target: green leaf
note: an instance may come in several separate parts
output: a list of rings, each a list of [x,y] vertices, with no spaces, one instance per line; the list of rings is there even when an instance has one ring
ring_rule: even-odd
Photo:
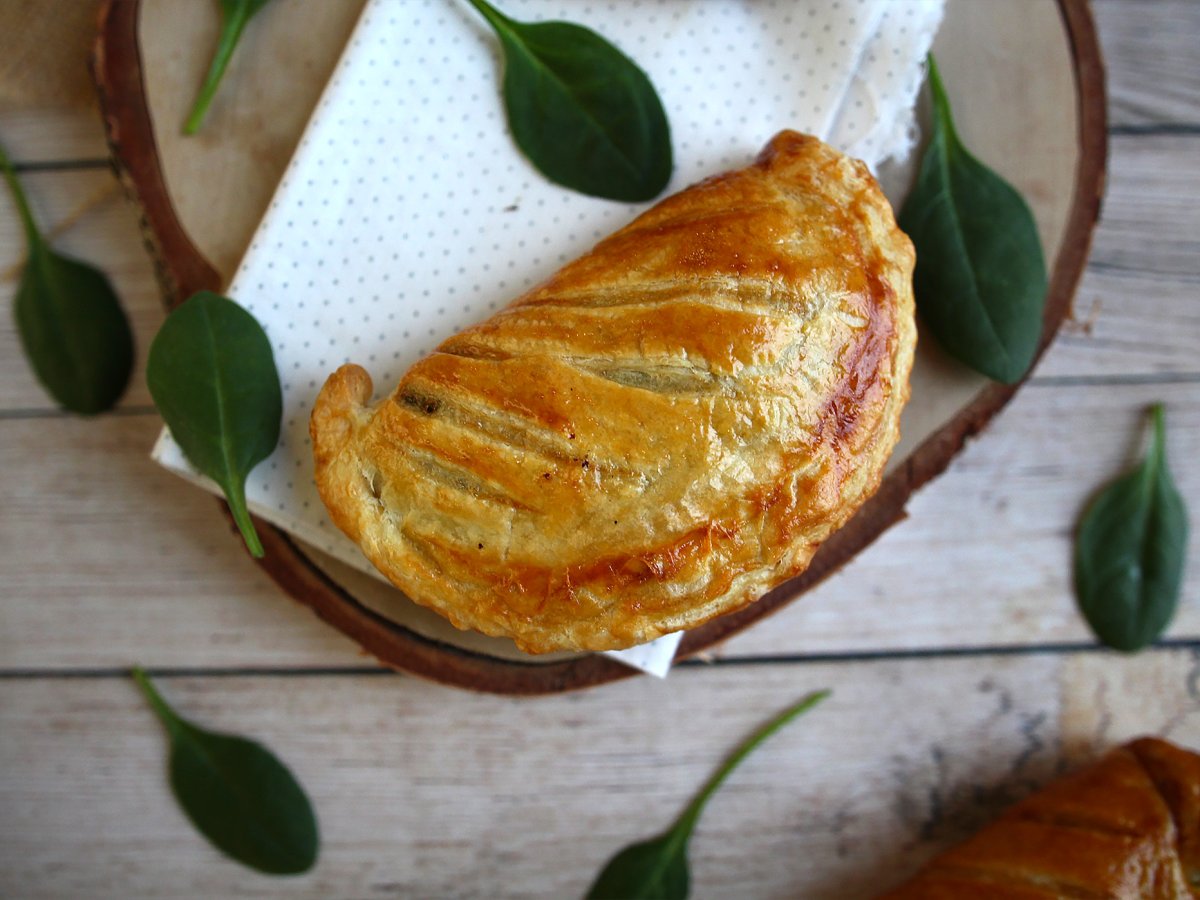
[[[923,321],[949,353],[977,371],[999,382],[1015,383],[1031,366],[1040,339],[1047,284],[1043,254],[1034,219],[1026,203],[1013,187],[971,155],[958,138],[936,63],[929,57],[929,78],[934,110],[931,139],[925,151],[914,187],[901,210],[898,222],[917,248],[914,287],[917,307]]]
[[[662,836],[628,846],[612,858],[601,873],[587,895],[590,900],[656,900],[660,898],[687,898],[690,892],[690,874],[687,856],[688,835],[674,827]]]
[[[618,49],[590,29],[564,22],[520,23],[508,18],[484,0],[469,0],[498,35],[506,58],[503,89],[510,130],[523,153],[551,181],[588,195],[629,202],[650,200],[666,188],[673,166],[669,126],[661,101],[647,75]]]
[[[146,379],[152,396],[173,437],[192,464],[222,487],[234,518],[252,555],[262,557],[263,550],[246,507],[244,483],[253,467],[273,452],[279,440],[283,394],[268,337],[255,318],[230,299],[202,290],[171,313],[150,347]]]
[[[660,836],[628,846],[610,859],[587,893],[588,900],[684,900],[690,893],[690,876],[687,856],[688,844],[701,813],[710,798],[738,765],[757,747],[784,726],[825,699],[831,693],[827,690],[811,694],[778,715],[758,730],[735,751],[715,773],[667,831]]]
[[[38,379],[58,404],[70,411],[88,416],[111,409],[124,393],[134,365],[134,347],[131,329],[112,286],[104,274],[88,264],[55,252],[41,236],[22,188],[5,153],[0,148],[0,170],[12,193],[27,239],[29,252],[14,299],[14,315],[22,347]]]
[[[163,699],[140,668],[133,669],[134,678],[167,731],[170,742],[169,768],[171,788],[178,802],[195,827],[219,850],[245,865],[267,874],[298,874],[311,869],[318,855],[319,839],[315,814],[303,789],[285,765],[261,744],[241,737],[210,732],[180,717]]]
[[[1080,609],[1099,640],[1114,649],[1130,652],[1143,648],[1161,636],[1174,614],[1182,581],[1188,530],[1187,512],[1183,500],[1173,482],[1166,462],[1164,414],[1161,404],[1152,409],[1154,427],[1146,457],[1139,466],[1099,491],[1080,521],[1075,543],[1075,586]]]
[[[219,86],[244,29],[251,18],[264,7],[268,0],[218,0],[221,17],[221,23],[217,46],[207,74],[183,129],[185,134],[195,134],[199,129]]]

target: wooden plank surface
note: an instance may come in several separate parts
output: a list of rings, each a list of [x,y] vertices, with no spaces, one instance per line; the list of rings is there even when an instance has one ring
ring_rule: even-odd
[[[1091,490],[1138,455],[1143,408],[1156,399],[1168,402],[1172,463],[1195,518],[1200,507],[1200,179],[1200,5],[1188,0],[1096,0],[1112,98],[1110,179],[1104,217],[1071,324],[1039,367],[1034,382],[945,475],[913,498],[908,519],[819,590],[721,648],[716,665],[686,664],[665,682],[640,679],[579,695],[524,701],[470,695],[379,672],[348,642],[281,595],[244,555],[212,500],[152,466],[146,455],[158,426],[139,374],[119,414],[85,422],[58,414],[26,371],[8,315],[0,321],[0,615],[0,897],[311,896],[577,897],[611,851],[664,825],[732,743],[766,715],[810,689],[831,685],[835,699],[765,747],[713,802],[693,846],[697,897],[866,898],[1045,779],[1139,733],[1152,733],[1200,747],[1200,541],[1193,537],[1182,609],[1170,636],[1180,644],[1127,658],[1090,649],[1067,583],[1071,527]],[[325,840],[322,861],[310,876],[277,881],[256,877],[218,857],[184,822],[164,785],[162,734],[121,670],[137,661],[177,672],[161,681],[167,695],[203,723],[264,738],[297,770],[316,801]],[[142,358],[161,317],[154,278],[129,207],[109,196],[87,206],[110,185],[94,110],[0,110],[0,139],[12,152],[46,227],[89,207],[60,238],[62,248],[100,263],[112,276],[133,319]],[[10,304],[14,283],[2,275],[23,254],[8,198],[0,194],[0,304]]]
[[[192,666],[346,665],[359,660],[349,643],[318,624],[308,611],[282,596],[250,561],[211,498],[155,466],[146,455],[159,426],[153,414],[84,420],[56,417],[11,418],[0,422],[0,471],[24,471],[23,477],[1,480],[0,575],[9,602],[0,605],[0,656],[10,666],[35,669],[106,668],[134,663]],[[720,648],[719,655],[757,656],[1088,641],[1088,634],[1075,609],[1069,581],[1070,540],[1076,516],[1098,485],[1136,460],[1144,441],[1144,410],[1155,400],[1168,404],[1169,459],[1184,497],[1200,498],[1200,386],[1184,383],[1032,386],[933,483],[911,499],[908,518],[818,590]],[[1193,540],[1183,605],[1171,634],[1200,639],[1200,543]]]
[[[1200,151],[1200,137],[1181,135],[1120,136],[1112,138],[1111,174],[1102,223],[1096,232],[1092,258],[1075,302],[1075,318],[1064,329],[1035,374],[1035,379],[1073,377],[1175,376],[1200,374],[1195,348],[1200,328],[1200,305],[1196,301],[1200,273],[1200,168],[1183,162]],[[64,251],[101,264],[114,283],[133,322],[140,361],[163,317],[157,284],[140,239],[134,210],[120,199],[106,169],[31,171],[22,177],[41,223],[46,230],[74,221],[55,242]],[[0,319],[0,411],[46,409],[51,405],[30,375],[20,352],[11,316]],[[15,268],[24,257],[24,246],[9,196],[0,193],[0,302],[8,304],[15,288]],[[123,406],[146,407],[150,402],[139,367]]]
[[[1129,659],[1103,654],[685,668],[666,682],[642,679],[583,694],[524,702],[450,691],[399,676],[165,678],[160,686],[171,701],[208,726],[256,735],[276,749],[309,787],[324,835],[323,858],[308,876],[272,882],[249,874],[200,843],[170,798],[163,775],[163,735],[127,679],[30,679],[4,683],[0,720],[0,895],[29,897],[168,896],[209,897],[282,894],[292,897],[562,898],[580,896],[603,861],[625,843],[655,833],[678,811],[731,744],[776,710],[815,688],[832,687],[831,699],[761,748],[711,802],[692,846],[696,897],[863,899],[906,876],[934,851],[982,824],[997,810],[1066,768],[1081,764],[1114,743],[1148,731],[1200,746],[1200,718],[1193,693],[1198,659],[1187,651],[1157,652]]]
[[[1200,327],[1200,211],[1200,167],[1184,162],[1200,154],[1200,135],[1118,135],[1111,138],[1108,187],[1087,270],[1075,298],[1073,322],[1067,322],[1035,373],[1035,378],[1090,376],[1106,377],[1200,373],[1200,363],[1195,350]]]
[[[18,164],[43,163],[62,163],[103,160],[108,156],[98,106],[94,105],[88,108],[0,109],[0,137],[11,159]]]
[[[1192,0],[1094,0],[1092,5],[1105,53],[1110,95],[1110,123],[1118,129],[1146,130],[1165,125],[1175,126],[1184,125],[1200,131],[1200,112],[1196,99],[1200,94],[1200,49],[1195,36],[1200,33],[1200,5]]]

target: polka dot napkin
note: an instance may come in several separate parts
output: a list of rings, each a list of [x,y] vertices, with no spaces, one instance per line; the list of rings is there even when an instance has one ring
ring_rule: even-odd
[[[262,323],[272,342],[283,385],[284,421],[280,446],[249,478],[247,496],[251,511],[350,565],[374,572],[359,550],[330,523],[314,487],[307,424],[313,400],[328,373],[350,360],[369,369],[380,392],[389,392],[406,368],[460,328],[485,317],[632,218],[644,208],[581,196],[547,182],[519,153],[507,132],[500,89],[502,61],[496,39],[464,0],[370,0],[230,287],[230,294]],[[814,133],[873,166],[907,154],[913,142],[912,106],[944,0],[500,0],[499,7],[516,20],[568,19],[598,31],[632,57],[656,84],[670,120],[676,165],[668,194],[715,173],[748,163],[770,136],[784,127]],[[680,638],[676,635],[616,656],[647,671],[665,674]],[[153,453],[164,466],[196,479],[177,446],[165,432]]]

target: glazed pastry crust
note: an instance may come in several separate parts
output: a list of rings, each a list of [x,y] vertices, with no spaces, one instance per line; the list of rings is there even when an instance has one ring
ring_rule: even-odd
[[[911,277],[915,253],[868,169],[811,137],[783,131],[750,167],[713,178],[671,196],[484,322],[455,335],[409,370],[389,397],[371,406],[373,383],[362,367],[345,365],[328,378],[310,418],[317,486],[333,520],[395,586],[460,627],[510,637],[525,651],[622,649],[738,609],[806,568],[818,546],[875,491],[898,434],[915,342]]]
[[[1144,738],[1117,749],[1087,769],[1058,781],[1006,811],[997,821],[966,842],[937,857],[910,882],[882,896],[888,900],[938,900],[969,897],[984,900],[1046,900],[1069,897],[1121,900],[1182,900],[1200,895],[1194,885],[1200,885],[1200,756],[1158,739]]]

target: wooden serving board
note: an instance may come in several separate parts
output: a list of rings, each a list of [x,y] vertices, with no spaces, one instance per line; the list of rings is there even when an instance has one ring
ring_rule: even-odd
[[[184,0],[108,0],[103,9],[93,66],[114,159],[125,185],[143,210],[145,235],[158,265],[165,301],[171,307],[201,288],[219,290],[229,281],[362,7],[361,0],[327,3],[281,0],[268,5],[247,31],[203,132],[187,139],[179,131],[216,39],[216,5]],[[1106,159],[1105,98],[1100,51],[1086,0],[1009,0],[999,3],[947,0],[947,14],[935,46],[964,140],[981,158],[1015,184],[1031,203],[1052,271],[1041,350],[1053,339],[1070,308],[1098,214]],[[459,632],[389,587],[299,543],[260,521],[266,555],[261,564],[282,589],[390,666],[454,685],[503,693],[547,693],[594,685],[633,675],[635,671],[600,655],[524,656],[507,641]],[[679,656],[697,654],[791,602],[857,554],[903,515],[910,494],[943,471],[967,438],[979,432],[1020,388],[990,383],[946,358],[927,338],[921,342],[900,444],[879,493],[820,549],[809,570],[747,608],[687,633]],[[893,199],[903,196],[910,172],[902,167],[880,175]]]

